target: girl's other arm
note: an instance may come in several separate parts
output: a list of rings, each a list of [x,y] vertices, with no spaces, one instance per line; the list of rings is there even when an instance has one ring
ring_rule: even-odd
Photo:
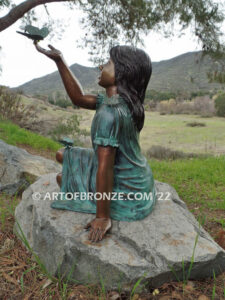
[[[98,156],[98,168],[96,178],[96,192],[102,194],[101,200],[97,196],[96,205],[96,217],[83,228],[87,229],[90,227],[89,239],[93,242],[97,242],[101,240],[106,233],[111,227],[110,208],[110,199],[108,196],[112,192],[113,188],[114,164],[115,159],[116,149],[110,146],[104,147],[99,145],[97,150]],[[107,193],[107,198],[105,200],[102,193]]]

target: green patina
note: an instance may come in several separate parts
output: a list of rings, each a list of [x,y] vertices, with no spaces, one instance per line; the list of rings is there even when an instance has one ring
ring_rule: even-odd
[[[111,146],[117,148],[114,167],[114,175],[113,198],[110,204],[110,214],[112,219],[124,221],[133,221],[145,218],[152,210],[156,201],[156,194],[153,175],[145,157],[142,155],[139,143],[139,133],[135,126],[129,109],[124,99],[120,97],[116,96],[109,98],[99,93],[97,99],[96,112],[93,119],[91,129],[91,134],[93,149],[67,146],[64,153],[63,160],[61,193],[58,198],[53,202],[51,206],[53,208],[69,210],[86,213],[96,213],[96,201],[97,197],[88,197],[88,193],[96,194],[96,175],[98,167],[97,146]],[[76,194],[71,201],[66,198],[65,193]]]

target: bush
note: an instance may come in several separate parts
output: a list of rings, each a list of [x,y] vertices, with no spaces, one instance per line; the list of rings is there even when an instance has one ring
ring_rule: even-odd
[[[207,125],[204,123],[198,122],[194,121],[194,122],[187,123],[186,126],[193,127],[204,127]]]
[[[68,99],[58,98],[60,99],[56,99],[55,104],[56,105],[62,108],[68,108],[66,107],[71,106],[71,101],[66,100]]]
[[[218,96],[217,97],[215,100],[216,115],[221,117],[225,117],[225,93],[223,93]]]
[[[66,108],[71,106],[72,107],[75,109],[80,108],[78,107],[72,103],[68,96],[63,94],[59,91],[58,92],[57,90],[56,95],[49,95],[48,97],[48,101],[50,104],[58,106],[62,108]]]
[[[74,139],[74,145],[77,146],[81,146],[82,144],[80,140],[80,138],[83,134],[84,136],[88,134],[85,130],[81,130],[79,127],[80,123],[77,115],[74,115],[69,118],[65,120],[61,120],[59,121],[57,126],[51,131],[49,133],[53,140],[58,141],[62,139],[64,138],[62,137],[68,136]]]
[[[214,115],[215,113],[215,104],[213,100],[208,96],[200,96],[202,97],[197,97],[193,100],[194,102],[194,109],[197,114],[199,114],[204,117],[209,117]]]
[[[2,120],[9,120],[23,128],[28,129],[33,129],[30,127],[33,127],[37,122],[37,110],[35,106],[33,105],[24,105],[21,100],[21,96],[15,93],[4,87],[0,87],[0,116]]]
[[[171,99],[168,101],[161,101],[161,102],[157,104],[157,108],[156,108],[160,113],[161,114],[198,114],[204,117],[209,117],[214,115],[215,111],[214,101],[207,96],[201,96],[203,97],[198,97],[196,98],[192,101],[187,100],[183,101],[179,101],[177,100]]]
[[[169,148],[164,147],[159,145],[153,145],[150,149],[149,148],[145,154],[148,160],[154,158],[160,160],[172,160],[188,158],[199,157],[205,157],[205,155],[199,154],[189,153],[185,153],[181,151],[173,150]]]
[[[144,107],[147,112],[148,111],[155,111],[157,104],[157,102],[152,100],[149,101],[144,104]]]

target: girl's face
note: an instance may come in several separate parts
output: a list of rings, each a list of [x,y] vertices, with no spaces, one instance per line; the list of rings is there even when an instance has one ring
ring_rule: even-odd
[[[101,73],[99,77],[99,81],[98,84],[103,87],[106,88],[115,85],[115,67],[113,62],[110,57],[110,59],[106,64],[98,66],[101,71]]]

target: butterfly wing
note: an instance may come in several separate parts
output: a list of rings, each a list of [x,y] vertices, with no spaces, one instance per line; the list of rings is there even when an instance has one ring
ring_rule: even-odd
[[[25,36],[30,39],[34,40],[35,41],[43,40],[43,37],[39,35],[34,35],[27,33],[18,31],[16,32]]]
[[[47,27],[43,27],[39,32],[39,33],[43,38],[44,40],[45,36],[46,38],[49,33],[49,31]]]
[[[25,31],[26,32],[31,35],[40,35],[40,29],[34,26],[30,25],[26,25],[24,29]]]

